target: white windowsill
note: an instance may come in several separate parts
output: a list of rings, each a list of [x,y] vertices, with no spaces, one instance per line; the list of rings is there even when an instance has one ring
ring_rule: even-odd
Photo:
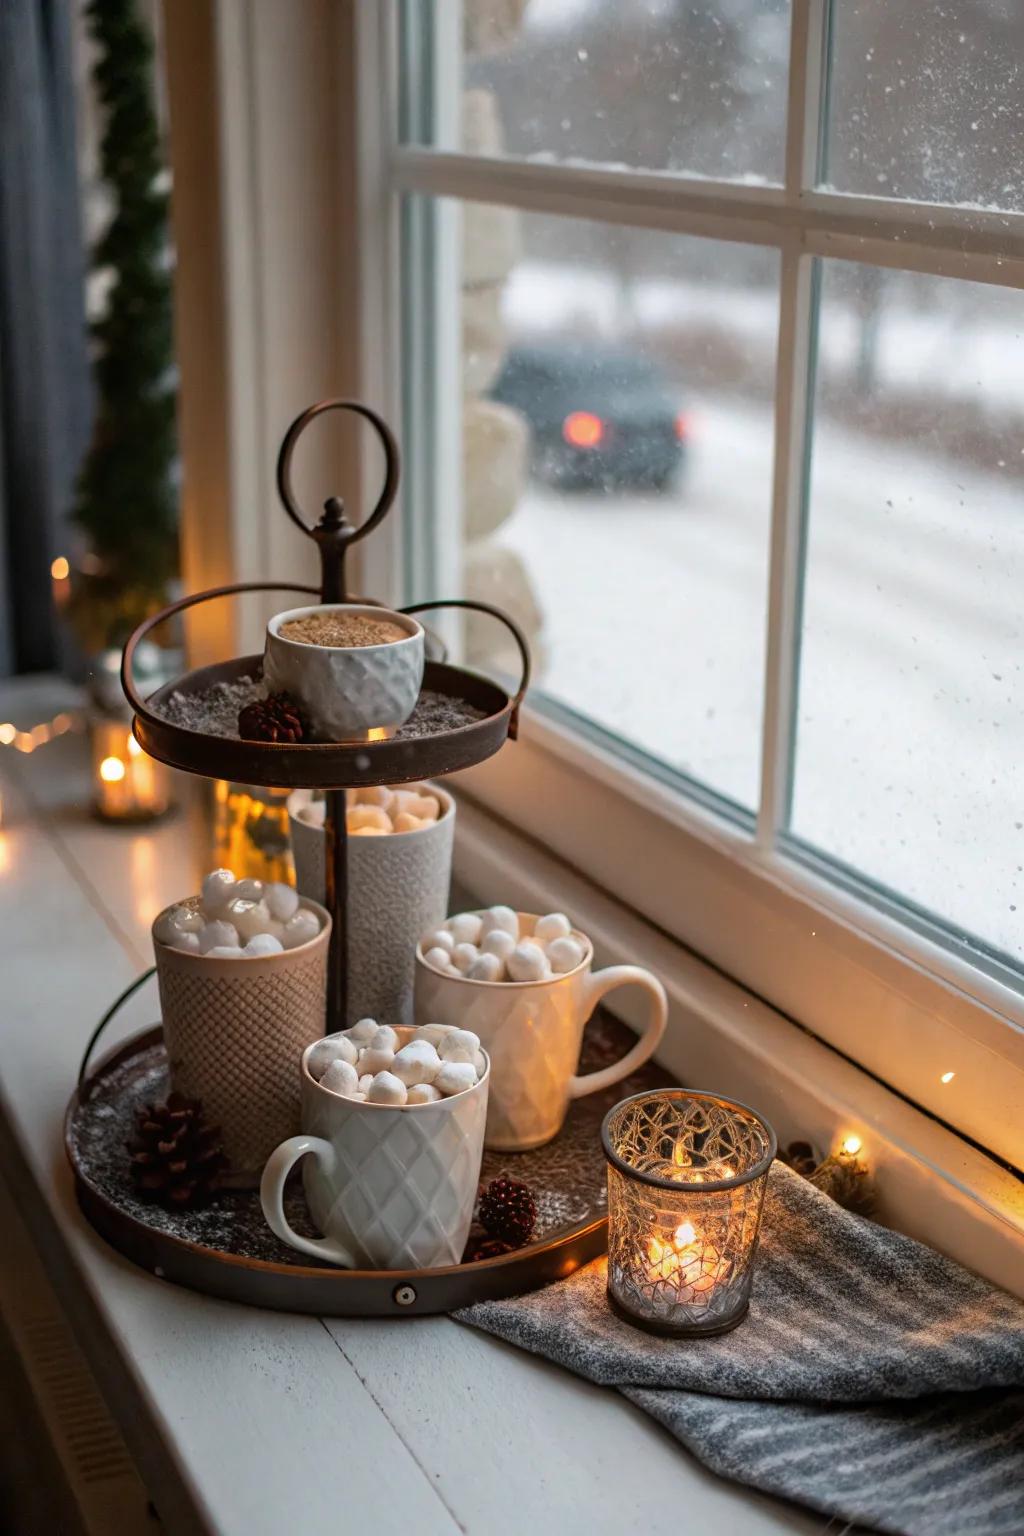
[[[567,909],[593,939],[598,964],[637,963],[660,976],[671,998],[670,1025],[657,1058],[687,1085],[730,1092],[760,1108],[774,1125],[781,1144],[802,1137],[825,1150],[850,1133],[860,1134],[880,1187],[878,1218],[943,1251],[1011,1291],[1024,1297],[1024,1187],[1004,1168],[887,1089],[843,1057],[584,880],[569,867],[509,829],[464,795],[459,798],[456,877],[483,900],[504,901],[530,911]],[[640,996],[628,989],[614,993],[614,1010],[629,1023],[639,1023]]]

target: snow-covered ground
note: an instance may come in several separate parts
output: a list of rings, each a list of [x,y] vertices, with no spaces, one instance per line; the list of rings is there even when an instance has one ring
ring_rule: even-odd
[[[1012,480],[968,470],[912,447],[886,445],[822,423],[817,434],[809,540],[793,827],[803,837],[988,942],[1024,958],[1024,646],[1024,495]],[[542,684],[548,692],[749,807],[757,805],[771,472],[771,419],[767,410],[721,398],[691,406],[695,437],[681,489],[667,496],[558,494],[533,484],[499,538],[525,558],[543,610],[550,661]]]

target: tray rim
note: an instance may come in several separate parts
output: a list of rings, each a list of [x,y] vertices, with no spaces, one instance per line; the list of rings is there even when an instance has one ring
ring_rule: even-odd
[[[80,1209],[100,1236],[129,1260],[154,1273],[138,1255],[140,1247],[152,1247],[235,1276],[251,1275],[257,1288],[262,1281],[296,1282],[296,1287],[339,1288],[339,1309],[321,1306],[286,1305],[264,1294],[242,1295],[237,1286],[210,1289],[181,1279],[190,1288],[264,1308],[340,1316],[422,1316],[455,1310],[470,1303],[460,1298],[443,1299],[447,1280],[455,1290],[464,1291],[474,1275],[484,1280],[479,1300],[522,1293],[564,1277],[606,1250],[607,1215],[562,1227],[542,1241],[491,1259],[429,1269],[361,1270],[275,1263],[211,1248],[146,1224],[114,1203],[84,1173],[75,1154],[72,1131],[76,1113],[107,1074],[164,1040],[161,1023],[138,1032],[107,1053],[72,1091],[64,1114],[63,1137],[65,1154],[73,1174]],[[344,1308],[344,1291],[373,1289],[369,1304]],[[415,1294],[411,1304],[398,1302],[396,1292],[410,1287]],[[154,1268],[161,1278],[176,1278],[161,1265]],[[425,1286],[439,1295],[421,1298],[419,1288]],[[552,1270],[552,1261],[561,1255],[567,1260]],[[94,1218],[94,1212],[103,1213],[102,1226]],[[125,1236],[124,1244],[115,1240],[114,1233]]]
[[[488,710],[482,718],[431,735],[363,743],[265,743],[209,734],[168,720],[151,708],[176,692],[195,692],[206,686],[253,677],[263,661],[261,653],[227,659],[189,670],[157,688],[135,710],[132,733],[149,755],[180,771],[283,788],[337,788],[411,781],[427,776],[438,777],[476,765],[494,755],[514,733],[516,700],[498,683],[480,673],[442,661],[426,662],[422,687]],[[358,758],[370,766],[359,768]]]

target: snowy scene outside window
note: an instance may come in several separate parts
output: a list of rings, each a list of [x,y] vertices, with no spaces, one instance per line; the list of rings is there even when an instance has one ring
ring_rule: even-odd
[[[461,259],[444,273],[459,331],[464,579],[469,594],[508,606],[532,635],[543,693],[562,713],[714,802],[741,827],[765,824],[765,732],[782,742],[783,784],[769,823],[772,845],[933,924],[949,943],[1011,969],[1024,965],[1024,741],[1021,706],[1024,543],[1024,284],[1019,254],[979,247],[954,270],[934,229],[977,210],[1021,210],[1024,121],[1016,75],[1024,43],[1024,10],[1007,0],[952,0],[934,7],[849,0],[796,8],[822,23],[795,106],[790,89],[791,9],[786,0],[467,0],[434,71],[458,111],[406,114],[406,140],[501,167],[509,163],[579,178],[578,200],[558,210],[526,190],[515,208],[490,193],[409,196],[425,217],[445,220]],[[780,705],[768,698],[773,522],[785,514],[777,474],[780,429],[799,447],[787,494],[798,503],[798,572],[790,602],[792,685]],[[871,225],[864,260],[833,257],[825,224],[884,198],[923,239]],[[736,231],[681,232],[708,180],[734,190]],[[796,163],[786,139],[809,123],[810,162]],[[765,211],[765,240],[742,225],[754,198]],[[471,658],[488,661],[489,633],[469,633]],[[607,204],[606,216],[578,216],[585,199]],[[674,230],[669,177],[684,199]],[[818,244],[790,233],[805,215]]]

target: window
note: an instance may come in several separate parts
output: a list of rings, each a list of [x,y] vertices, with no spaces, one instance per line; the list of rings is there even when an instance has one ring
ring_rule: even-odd
[[[1007,1159],[1021,1161],[1019,1106],[1024,1089],[1024,771],[1020,732],[1024,660],[1024,265],[1020,124],[1010,62],[1024,45],[1024,14],[1010,4],[957,0],[926,18],[911,0],[884,7],[842,0],[465,0],[461,7],[418,0],[397,9],[399,144],[392,157],[392,190],[401,209],[404,427],[414,469],[409,495],[417,596],[461,589],[507,606],[531,632],[539,663],[534,709],[513,769],[501,760],[473,777],[473,790],[627,902],[913,1099]],[[470,625],[460,638],[470,662],[501,666],[506,659],[490,627]]]

